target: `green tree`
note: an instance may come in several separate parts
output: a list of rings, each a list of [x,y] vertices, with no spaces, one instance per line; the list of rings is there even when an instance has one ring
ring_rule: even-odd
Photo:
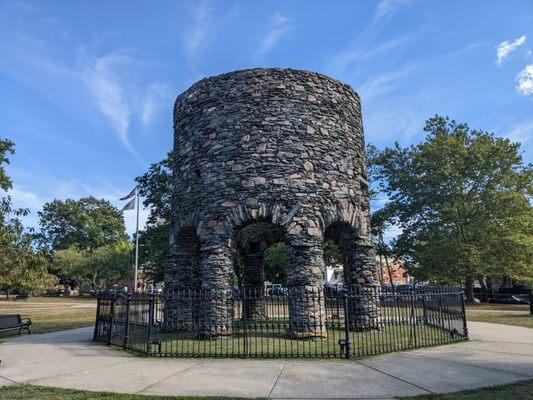
[[[14,143],[7,139],[0,139],[0,189],[5,191],[9,190],[12,186],[12,180],[8,177],[3,164],[9,164],[10,162],[8,156],[14,154]]]
[[[288,258],[288,252],[285,244],[280,242],[274,244],[265,250],[264,257],[264,268],[265,280],[274,283],[279,283],[286,284],[287,280]]]
[[[144,206],[149,208],[150,210],[145,230],[141,232],[139,238],[140,260],[141,266],[143,273],[154,281],[162,281],[164,276],[164,268],[169,250],[169,237],[171,230],[171,209],[172,187],[172,153],[168,153],[167,157],[160,162],[152,164],[146,173],[136,178],[138,184],[140,195],[144,198],[143,202]]]
[[[470,129],[467,124],[459,124],[446,117],[436,116],[427,120],[424,130],[428,135],[422,143],[404,148],[397,143],[391,148],[386,148],[375,157],[378,178],[390,201],[384,208],[402,231],[395,243],[395,252],[403,257],[412,275],[423,280],[451,283],[461,283],[465,285],[469,301],[473,300],[473,284],[475,279],[484,276],[493,277],[507,275],[522,280],[533,280],[533,213],[531,203],[533,176],[531,165],[525,165],[519,151],[520,144],[496,137],[491,133]]]
[[[52,260],[53,266],[59,273],[72,279],[77,283],[81,291],[88,292],[94,295],[103,290],[107,289],[119,281],[126,279],[132,279],[132,253],[133,245],[125,241],[118,241],[118,242],[101,246],[95,249],[87,250],[81,250],[75,247],[71,247],[67,249],[54,252]]]
[[[54,250],[65,250],[72,246],[85,250],[92,249],[126,240],[125,227],[122,213],[108,201],[90,196],[78,200],[68,199],[64,201],[57,199],[45,204],[42,211],[38,213],[40,218],[41,233],[45,243]]]
[[[6,289],[19,288],[26,291],[51,288],[55,283],[55,278],[47,272],[48,262],[46,250],[37,248],[33,231],[25,229],[19,218],[28,215],[28,209],[13,209],[10,195],[0,196],[0,287]],[[12,187],[12,181],[7,175],[4,165],[9,163],[9,155],[14,153],[14,143],[8,140],[0,139],[0,190],[7,192]]]

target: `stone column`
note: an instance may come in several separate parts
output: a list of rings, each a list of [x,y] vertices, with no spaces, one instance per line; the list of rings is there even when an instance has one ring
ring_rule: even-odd
[[[376,279],[376,274],[375,257],[372,243],[368,239],[354,238],[350,240],[341,240],[340,245],[343,256],[343,262],[346,263],[345,274],[345,279],[349,289],[349,294],[350,324],[352,329],[359,330],[374,329],[379,328],[379,300],[378,283]]]
[[[252,246],[253,249],[248,249],[248,252],[243,255],[243,270],[242,281],[244,290],[243,294],[245,301],[245,306],[243,311],[248,319],[259,319],[266,316],[266,306],[264,296],[264,274],[263,255],[264,251],[258,246]]]
[[[288,238],[289,272],[288,270],[289,293],[289,307],[291,334],[297,338],[315,338],[327,336],[325,306],[323,288],[323,275],[322,271],[323,257],[323,242],[321,237],[311,237],[302,235]]]
[[[234,298],[231,283],[233,271],[233,264],[232,251],[230,247],[224,243],[202,246],[200,250],[200,259],[202,278],[202,285],[199,302],[200,303],[199,318],[199,337],[207,339],[219,336],[228,335],[232,333],[234,317],[233,316],[233,302]],[[219,240],[211,239],[205,243],[219,243],[224,242]]]
[[[170,251],[165,272],[165,304],[164,313],[165,329],[171,331],[178,331],[191,330],[196,321],[197,313],[195,312],[194,301],[195,289],[197,289],[198,275],[199,274],[197,240],[193,232],[182,231],[174,240],[170,247]]]

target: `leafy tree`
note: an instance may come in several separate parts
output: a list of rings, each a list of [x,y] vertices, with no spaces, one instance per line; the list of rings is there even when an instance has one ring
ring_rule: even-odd
[[[162,281],[164,276],[164,268],[169,250],[169,237],[171,230],[172,168],[172,153],[168,153],[167,157],[160,162],[152,164],[144,175],[136,178],[138,185],[140,194],[144,199],[143,203],[145,207],[149,207],[150,211],[145,231],[141,232],[139,238],[140,260],[143,273],[155,281]]]
[[[264,266],[265,280],[274,283],[287,283],[288,255],[286,245],[283,243],[276,243],[265,250],[264,257]]]
[[[19,288],[26,291],[51,288],[55,283],[55,279],[47,270],[48,262],[46,250],[37,249],[32,230],[25,230],[19,218],[28,215],[28,209],[12,209],[11,198],[7,195],[0,198],[0,286],[6,289]],[[9,164],[9,154],[14,154],[14,143],[8,140],[0,139],[0,189],[7,192],[13,185],[5,170],[3,164]]]
[[[81,250],[73,246],[67,249],[56,251],[53,255],[52,262],[55,269],[60,273],[73,279],[79,286],[81,290],[95,295],[100,291],[107,289],[120,280],[128,279],[132,279],[132,253],[133,245],[125,241],[120,241],[115,243],[109,244],[90,250]]]
[[[522,280],[533,280],[533,213],[531,203],[533,176],[531,165],[525,165],[519,152],[519,144],[483,131],[471,130],[467,124],[459,124],[446,117],[436,116],[427,120],[424,130],[429,134],[422,143],[404,148],[397,143],[391,148],[386,148],[375,157],[378,177],[389,200],[385,210],[402,231],[395,243],[395,252],[401,255],[414,276],[423,280],[465,284],[469,301],[473,299],[473,284],[475,279],[481,276],[498,276],[507,275]]]
[[[122,213],[108,201],[90,196],[78,200],[68,199],[64,201],[56,199],[44,205],[43,210],[39,212],[41,232],[45,242],[54,250],[65,250],[72,246],[85,250],[92,249],[126,240],[125,227]]]
[[[12,180],[8,177],[6,172],[2,164],[9,164],[9,160],[8,156],[14,154],[14,143],[7,139],[0,139],[0,189],[6,191],[12,187]]]

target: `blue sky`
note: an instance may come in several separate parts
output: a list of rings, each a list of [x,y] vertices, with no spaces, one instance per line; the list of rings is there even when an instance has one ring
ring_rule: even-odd
[[[361,95],[366,138],[381,148],[397,140],[404,146],[422,140],[424,120],[437,113],[521,142],[525,159],[533,162],[533,1],[433,1],[425,0],[337,1],[156,1],[0,1],[0,6],[0,136],[12,139],[18,145],[9,170],[15,184],[11,192],[15,205],[33,211],[25,223],[35,226],[40,205],[55,198],[77,198],[91,194],[119,204],[117,198],[131,191],[134,177],[143,173],[150,163],[158,161],[170,150],[172,141],[172,107],[175,96],[203,77],[243,68],[278,66],[312,70],[328,74],[351,85]],[[133,228],[133,217],[131,211],[126,217],[129,232]]]

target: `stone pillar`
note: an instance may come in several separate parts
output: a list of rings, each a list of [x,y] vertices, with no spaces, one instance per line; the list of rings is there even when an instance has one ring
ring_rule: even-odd
[[[209,246],[202,246],[200,250],[200,259],[202,278],[202,286],[199,301],[200,306],[199,315],[199,337],[207,339],[219,336],[228,335],[232,333],[234,318],[233,310],[234,306],[233,302],[234,298],[231,283],[233,271],[233,260],[231,248],[225,244],[216,244]],[[206,243],[220,243],[220,240],[211,240]]]
[[[349,289],[349,296],[350,324],[352,329],[359,330],[374,329],[379,328],[379,300],[378,283],[376,279],[376,274],[375,257],[372,243],[368,239],[354,238],[351,240],[341,240],[340,245],[345,265],[345,277],[346,283]]]
[[[253,249],[249,249],[248,252],[243,255],[243,270],[242,281],[244,290],[243,294],[245,301],[245,306],[243,311],[248,319],[259,319],[266,316],[266,306],[264,296],[264,273],[263,256],[264,250],[258,247],[252,246]]]
[[[197,320],[197,312],[194,299],[195,289],[198,288],[199,275],[198,254],[198,242],[194,232],[183,230],[180,234],[175,236],[173,242],[170,247],[170,251],[165,272],[165,284],[166,288],[165,293],[164,323],[166,331],[183,331],[192,329]]]
[[[323,288],[323,275],[322,271],[323,255],[322,238],[312,238],[296,237],[288,240],[289,269],[288,273],[289,291],[289,307],[291,334],[297,338],[314,338],[327,336],[325,306]]]

